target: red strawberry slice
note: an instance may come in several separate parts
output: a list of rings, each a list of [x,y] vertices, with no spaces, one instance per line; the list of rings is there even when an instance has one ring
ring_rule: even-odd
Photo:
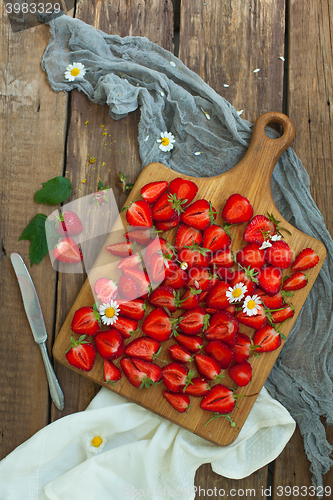
[[[278,311],[272,312],[271,315],[271,321],[274,323],[281,323],[294,316],[295,312],[295,307],[291,304],[290,304]]]
[[[104,381],[107,382],[111,383],[113,386],[113,382],[120,380],[121,376],[121,371],[115,366],[111,360],[108,360],[104,359]]]
[[[260,244],[256,243],[249,243],[241,250],[237,254],[237,262],[245,268],[249,267],[256,270],[260,270],[265,263],[265,251],[260,249]]]
[[[193,309],[199,306],[200,298],[201,291],[194,288],[188,288],[182,297],[181,301],[182,301],[180,305],[182,309],[188,310]]]
[[[121,299],[132,300],[136,299],[138,297],[138,293],[135,282],[130,278],[125,276],[121,276],[118,283],[118,292]],[[109,301],[102,301],[107,303]]]
[[[227,311],[231,313],[233,315],[235,315],[236,308],[234,304],[230,304],[226,309],[225,307],[225,311]],[[216,310],[215,312],[217,312]]]
[[[79,217],[76,213],[72,211],[67,210],[61,213],[60,212],[59,222],[56,229],[59,234],[63,236],[73,236],[78,235],[82,233],[84,229],[83,225]]]
[[[131,204],[127,210],[126,215],[126,219],[129,225],[136,227],[152,227],[153,223],[152,218],[152,210],[150,206],[147,202],[143,200],[139,200],[131,203]]]
[[[170,262],[169,265],[169,270],[171,273],[165,280],[163,284],[166,286],[169,286],[175,289],[179,289],[184,287],[186,284],[188,280],[188,276],[186,272],[179,267],[176,263]]]
[[[280,347],[281,343],[281,334],[272,327],[273,326],[266,325],[257,330],[253,339],[255,346],[255,352],[270,352],[275,350]]]
[[[113,326],[120,332],[124,339],[130,338],[134,333],[137,333],[138,329],[138,321],[122,316],[118,316],[118,318],[116,322]]]
[[[281,307],[283,303],[284,299],[283,298],[282,292],[280,291],[276,294],[272,296],[267,295],[264,291],[259,288],[257,288],[253,293],[259,296],[261,301],[264,305],[266,308],[273,309],[277,309]]]
[[[282,273],[280,269],[276,267],[272,266],[267,266],[260,271],[257,277],[258,281],[258,285],[267,295],[271,296],[276,295],[280,291],[282,280]]]
[[[272,243],[272,246],[267,248],[265,251],[265,258],[268,263],[278,268],[282,269],[286,269],[291,265],[292,261],[291,254],[291,250],[288,244],[284,241],[277,241]]]
[[[155,363],[138,358],[134,358],[131,360],[136,369],[137,368],[140,372],[141,372],[145,373],[148,379],[155,384],[161,381],[162,379],[162,370],[160,366],[159,366]]]
[[[181,346],[177,344],[172,344],[168,349],[169,355],[172,360],[185,364],[191,361],[192,361],[191,352],[185,347]]]
[[[181,334],[180,334],[174,339],[178,342],[177,343],[186,348],[192,353],[196,353],[200,351],[201,348],[202,350],[203,345],[203,341],[202,337],[198,336],[189,336]]]
[[[200,404],[200,408],[204,410],[219,413],[222,415],[226,415],[232,412],[235,406],[236,401],[235,396],[232,390],[222,384],[218,384],[213,386],[209,393],[203,398]]]
[[[192,202],[197,193],[198,189],[197,185],[194,182],[180,178],[176,178],[170,182],[169,188],[170,194],[176,194],[177,198],[185,202],[184,205],[187,205]]]
[[[252,218],[253,214],[253,209],[248,199],[241,195],[237,193],[230,196],[227,200],[222,212],[222,219],[229,224],[233,224],[247,222]]]
[[[188,226],[184,224],[180,224],[177,231],[175,242],[175,248],[179,251],[186,246],[189,247],[192,245],[196,244],[200,245],[202,241],[202,233],[197,229]]]
[[[146,298],[148,294],[150,283],[149,277],[148,277],[147,273],[141,270],[132,268],[122,268],[122,273],[133,281],[137,290],[137,296],[142,298]]]
[[[83,334],[77,341],[71,336],[71,346],[67,350],[65,354],[67,360],[69,364],[79,369],[86,371],[90,371],[94,365],[96,354],[93,344],[85,340],[85,336]]]
[[[141,257],[139,253],[136,253],[128,257],[121,259],[117,266],[117,269],[121,269],[125,267],[130,268],[134,268],[138,269],[142,263],[141,261]]]
[[[290,276],[286,277],[286,278],[283,283],[282,290],[288,291],[292,291],[297,290],[304,288],[307,284],[308,282],[307,275],[301,272],[295,272]]]
[[[151,204],[155,202],[167,189],[168,187],[168,182],[166,181],[156,181],[158,182],[153,182],[149,183],[142,187],[140,192],[142,197],[147,203]]]
[[[79,334],[91,335],[95,335],[99,332],[101,323],[99,313],[91,307],[86,306],[77,310],[74,314],[71,326],[72,331]]]
[[[209,226],[213,224],[217,213],[215,209],[213,208],[211,203],[204,199],[200,199],[188,206],[181,216],[182,222],[190,226],[199,230],[204,230]]]
[[[235,364],[230,367],[228,371],[229,375],[234,382],[240,387],[244,387],[245,386],[251,381],[252,377],[252,369],[251,364],[247,361],[243,361],[245,362]]]
[[[168,286],[160,286],[150,293],[148,297],[149,303],[155,307],[160,308],[167,308],[171,313],[176,311],[177,308],[176,303],[176,294],[173,288]]]
[[[232,348],[234,360],[237,363],[242,363],[248,360],[249,357],[251,353],[255,350],[254,348],[253,341],[246,335],[242,333],[238,333],[238,338],[236,343]]]
[[[162,231],[164,232],[175,227],[179,224],[180,218],[180,214],[175,220],[171,221],[157,221],[155,222],[155,226],[156,230]]]
[[[243,237],[246,242],[253,243],[257,243],[261,245],[263,244],[265,237],[263,233],[267,234],[267,236],[271,236],[275,234],[276,228],[275,224],[266,217],[262,215],[256,215],[248,224],[244,232]]]
[[[251,328],[258,329],[265,325],[267,321],[267,319],[264,308],[265,307],[259,306],[257,315],[249,316],[245,313],[242,311],[240,311],[236,313],[236,317],[240,323],[241,323]]]
[[[146,360],[151,361],[158,355],[161,348],[160,343],[157,341],[148,337],[139,337],[130,342],[125,348],[125,355],[134,358],[138,358]]]
[[[237,319],[230,313],[226,311],[223,311],[216,313],[210,318],[210,322],[208,327],[205,331],[205,335],[208,340],[221,340],[226,343],[229,347],[233,347],[236,343],[239,329],[239,324]]]
[[[291,267],[292,271],[303,271],[314,267],[318,264],[319,260],[319,256],[310,248],[305,248],[307,249],[304,249],[299,253]]]
[[[166,313],[164,309],[153,309],[147,316],[144,321],[142,326],[142,330],[145,334],[151,338],[160,342],[166,341],[175,331],[175,329],[179,321],[177,318],[172,318]]]
[[[53,251],[54,258],[60,262],[65,263],[70,263],[72,264],[81,262],[83,258],[81,251],[75,241],[70,237],[63,237]]]
[[[173,221],[177,219],[181,210],[181,201],[174,195],[169,194],[165,193],[152,205],[152,216],[154,221],[159,221],[164,222],[169,221]]]
[[[220,373],[222,368],[220,363],[210,356],[203,354],[194,354],[194,360],[199,374],[209,380],[215,380],[221,377]]]
[[[205,320],[206,313],[204,309],[200,306],[193,309],[187,311],[183,314],[181,318],[178,326],[180,330],[184,333],[188,335],[195,335],[201,332],[205,324],[206,318]]]
[[[144,317],[145,309],[145,305],[143,300],[141,299],[136,299],[131,301],[123,300],[119,299],[121,300],[117,300],[117,304],[118,304],[120,310],[120,314],[128,318],[139,321],[140,320]]]
[[[216,277],[217,276],[219,280],[224,281],[230,284],[231,281],[234,275],[234,270],[223,267],[216,267],[214,266],[212,270],[212,271]]]
[[[180,363],[176,362],[172,362],[162,368],[162,376],[163,382],[165,386],[169,391],[177,393],[183,390],[188,381],[188,375],[189,371],[187,367]]]
[[[194,266],[188,270],[188,280],[186,285],[188,289],[189,288],[199,289],[202,291],[208,290],[211,286],[212,277],[208,269],[198,266]]]
[[[178,394],[166,391],[162,391],[163,395],[165,398],[171,405],[174,409],[180,413],[185,413],[189,407],[190,403],[190,397],[184,394]]]
[[[151,259],[154,254],[157,253],[161,256],[162,253],[168,257],[170,256],[170,257],[174,255],[174,250],[171,244],[168,243],[165,239],[160,237],[157,237],[152,240],[146,248],[144,258],[146,266],[148,267]]]
[[[144,382],[147,378],[146,374],[137,369],[134,365],[131,359],[123,357],[120,361],[121,366],[127,378],[132,385],[137,388],[142,388],[144,384]]]
[[[210,387],[208,381],[203,377],[196,377],[191,380],[191,384],[187,386],[184,390],[185,394],[196,397],[202,397],[208,394],[210,390]]]
[[[205,352],[211,356],[220,363],[222,369],[227,369],[233,359],[233,352],[231,348],[227,344],[222,341],[218,340],[212,340],[208,342],[205,348]]]
[[[123,257],[127,257],[131,255],[132,255],[132,244],[128,241],[124,241],[126,242],[121,242],[109,245],[104,248],[113,255]]]
[[[152,256],[148,265],[148,269],[149,277],[152,282],[156,284],[162,283],[162,281],[171,275],[173,272],[167,259],[165,259],[163,255],[155,252]]]
[[[203,234],[203,241],[202,246],[208,249],[212,252],[215,252],[219,250],[224,250],[228,248],[232,242],[230,237],[223,228],[215,224],[214,224],[204,229]]]
[[[224,309],[229,306],[229,301],[226,294],[229,288],[229,284],[224,281],[220,281],[211,289],[206,298],[206,303],[208,307],[216,309]]]
[[[105,278],[99,278],[95,283],[94,288],[94,292],[96,296],[96,300],[97,299],[104,303],[108,303],[112,300],[116,298],[118,290],[117,286],[111,279]]]
[[[138,229],[127,232],[122,235],[127,239],[131,241],[129,242],[135,242],[139,244],[140,245],[146,245],[150,242],[152,231],[150,228],[148,229]]]
[[[220,250],[215,253],[211,258],[209,264],[212,267],[222,267],[229,268],[233,266],[234,262],[232,254],[232,252],[229,248],[225,250]]]
[[[231,287],[235,287],[237,284],[242,283],[247,287],[247,292],[245,292],[244,297],[248,296],[249,295],[253,295],[254,292],[256,288],[257,279],[256,277],[257,271],[248,269],[246,270],[234,271],[230,280],[228,280],[229,283]]]
[[[209,252],[204,249],[199,247],[195,244],[189,247],[183,248],[178,254],[178,259],[180,263],[185,262],[188,266],[188,268],[195,266],[207,267],[209,263],[209,255],[208,257]]]
[[[114,328],[110,328],[112,329],[98,333],[94,338],[96,348],[98,352],[103,359],[114,359],[118,358],[123,354],[124,350],[124,343],[123,338],[119,331]]]

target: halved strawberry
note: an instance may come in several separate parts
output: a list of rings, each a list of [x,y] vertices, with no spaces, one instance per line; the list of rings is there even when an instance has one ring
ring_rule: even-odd
[[[242,283],[247,287],[247,292],[245,292],[244,297],[248,296],[253,294],[256,288],[256,285],[258,281],[256,277],[257,271],[248,268],[244,270],[234,271],[230,280],[228,280],[231,287],[235,287],[237,284]]]
[[[234,272],[236,272],[232,269],[229,269],[225,267],[215,267],[215,264],[212,269],[212,272],[222,281],[224,281],[230,284],[231,281],[234,276]]]
[[[149,183],[142,187],[140,192],[142,197],[147,203],[151,204],[155,202],[168,188],[168,182],[166,181],[156,181],[158,182],[153,182]]]
[[[223,228],[215,224],[214,224],[204,229],[203,234],[203,239],[202,246],[210,250],[211,252],[215,252],[219,250],[225,250],[230,246],[231,242],[231,238]]]
[[[233,224],[247,222],[252,218],[253,214],[253,209],[248,199],[241,195],[237,193],[230,196],[227,200],[222,212],[222,219],[229,224]]]
[[[280,269],[276,267],[272,266],[268,266],[261,269],[257,277],[258,281],[258,285],[267,295],[272,296],[276,294],[280,291],[282,280],[282,273]]]
[[[155,221],[155,226],[156,230],[165,232],[166,231],[175,227],[179,224],[180,219],[180,215],[178,215],[176,219],[172,221]]]
[[[319,260],[319,256],[310,248],[305,248],[307,249],[304,249],[299,253],[291,267],[292,271],[303,271],[314,267],[318,264]]]
[[[147,202],[143,200],[139,200],[131,203],[127,210],[126,215],[126,219],[129,225],[133,227],[152,227],[153,223],[152,218],[152,211],[150,206]]]
[[[93,344],[85,340],[85,335],[82,335],[77,341],[71,336],[71,345],[66,351],[65,355],[67,360],[69,364],[79,369],[86,371],[90,371],[94,365],[96,354]]]
[[[169,391],[174,392],[179,392],[184,389],[184,388],[188,382],[188,377],[189,371],[187,367],[180,363],[176,362],[172,362],[162,367],[162,376],[163,382],[165,386]]]
[[[172,257],[175,253],[174,248],[172,245],[167,242],[164,238],[160,237],[157,237],[152,240],[151,241],[145,250],[144,258],[146,266],[147,267],[149,267],[149,264],[152,257],[155,253],[158,253],[159,255],[163,254],[168,257]]]
[[[161,348],[161,346],[159,342],[155,340],[148,337],[139,337],[130,342],[125,348],[124,354],[132,358],[139,358],[144,360],[151,361],[158,355]]]
[[[230,304],[226,309],[225,307],[225,311],[227,311],[231,313],[233,315],[235,315],[236,310],[236,306],[234,304]],[[217,312],[219,311],[214,311]]]
[[[101,320],[98,312],[96,308],[95,308],[85,306],[75,311],[72,321],[71,326],[72,331],[79,334],[83,334],[91,336],[97,334],[100,330]]]
[[[218,250],[215,254],[211,256],[209,264],[212,267],[216,266],[218,267],[222,267],[229,268],[233,266],[234,262],[232,254],[232,252],[229,247],[228,249],[222,250]]]
[[[120,380],[121,376],[121,372],[118,367],[115,366],[111,360],[103,359],[104,365],[104,381],[107,382],[111,383],[113,386],[113,382]]]
[[[275,224],[266,217],[262,215],[256,215],[248,224],[244,232],[243,237],[246,242],[253,243],[257,243],[261,245],[263,244],[265,238],[264,234],[271,236],[275,233],[276,229]]]
[[[145,373],[147,377],[153,384],[153,385],[161,381],[162,379],[162,370],[160,366],[150,361],[145,360],[138,358],[133,358],[132,361],[133,365],[141,372]]]
[[[239,329],[239,324],[237,319],[230,313],[226,311],[222,311],[214,314],[210,319],[209,326],[205,331],[205,335],[208,340],[221,340],[226,343],[229,347],[233,347],[236,343]]]
[[[200,199],[188,206],[181,216],[182,222],[190,226],[199,230],[203,230],[209,226],[213,224],[217,213],[215,209],[213,208],[211,203],[204,199]]]
[[[148,297],[149,303],[155,307],[160,308],[167,308],[171,313],[175,312],[180,302],[177,299],[177,294],[173,288],[169,286],[160,286],[150,293]]]
[[[110,279],[101,277],[95,283],[94,288],[94,292],[96,296],[97,299],[104,303],[108,303],[112,300],[116,298],[118,290],[117,285]]]
[[[209,380],[216,380],[222,378],[221,371],[222,368],[220,363],[215,359],[210,356],[203,354],[194,354],[194,360],[199,374]]]
[[[190,403],[190,399],[187,395],[179,393],[179,394],[174,393],[166,391],[162,391],[163,395],[165,398],[171,405],[174,409],[180,413],[185,413],[189,407]]]
[[[255,335],[253,340],[255,345],[255,351],[260,353],[261,352],[270,352],[275,350],[280,347],[281,343],[281,334],[277,331],[270,325],[265,325],[256,331]]]
[[[209,252],[205,249],[200,247],[196,244],[184,247],[183,247],[178,254],[178,258],[179,262],[185,262],[189,268],[196,266],[207,267],[209,263],[209,255],[208,257]]]
[[[137,297],[146,298],[148,294],[150,283],[149,277],[148,277],[147,273],[139,269],[129,268],[122,268],[123,275],[131,279],[134,283],[137,290]]]
[[[184,205],[187,205],[192,202],[197,193],[198,189],[197,185],[193,181],[187,180],[180,178],[176,178],[170,182],[169,189],[170,193],[177,195],[177,198],[185,202]]]
[[[128,318],[139,321],[140,320],[144,317],[145,309],[145,305],[143,300],[141,299],[136,299],[131,301],[118,299],[117,302],[118,305],[120,310],[120,314]]]
[[[240,323],[241,323],[251,328],[258,329],[265,325],[267,321],[267,319],[264,308],[263,306],[259,306],[257,315],[249,316],[247,314],[242,311],[240,311],[236,313],[236,317]]]
[[[147,315],[144,321],[142,326],[142,330],[145,334],[151,338],[160,342],[166,341],[171,335],[175,333],[175,330],[179,322],[179,319],[170,317],[165,311],[164,309],[154,309]]]
[[[211,283],[212,277],[208,269],[198,266],[194,266],[188,270],[188,280],[186,286],[188,288],[192,288],[199,289],[202,291],[206,291],[211,287]]]
[[[131,359],[125,357],[120,360],[120,362],[121,366],[127,378],[132,385],[138,389],[143,387],[144,383],[144,381],[148,378],[146,374],[137,369],[134,365]]]
[[[132,300],[136,299],[138,296],[138,294],[135,282],[130,278],[125,276],[121,276],[118,283],[118,290],[119,296],[121,299]],[[108,302],[107,300],[106,303]]]
[[[140,245],[147,245],[150,241],[152,233],[151,227],[147,229],[137,229],[126,232],[123,236],[131,242],[135,242],[139,244]]]
[[[72,238],[68,236],[61,239],[54,250],[53,249],[53,254],[54,258],[60,262],[65,263],[70,263],[72,264],[81,262],[83,258],[81,251],[76,243]]]
[[[142,263],[141,260],[141,256],[138,252],[128,257],[126,257],[120,260],[117,266],[117,269],[121,269],[124,267],[130,268],[129,267],[138,269]]]
[[[248,360],[248,359],[250,355],[255,349],[255,347],[252,340],[245,334],[239,332],[238,337],[236,344],[232,348],[234,360],[237,363],[242,363]]]
[[[202,337],[198,336],[189,336],[181,334],[180,334],[174,338],[177,342],[177,343],[186,348],[192,353],[196,353],[200,351],[201,348],[202,350],[203,345],[203,341]]]
[[[233,351],[225,342],[218,340],[212,340],[208,342],[205,348],[205,352],[211,356],[218,361],[223,369],[227,369],[233,359]]]
[[[252,377],[252,368],[251,364],[247,361],[245,361],[241,363],[237,363],[231,366],[228,371],[229,375],[234,382],[240,387],[244,387],[245,386],[251,381]]]
[[[210,386],[207,380],[203,377],[196,377],[191,380],[191,384],[186,387],[184,391],[185,394],[196,397],[202,397],[209,393],[210,389]]]
[[[284,241],[274,241],[271,247],[268,247],[265,251],[265,258],[268,263],[278,268],[282,269],[286,269],[291,265],[292,261],[291,254],[291,250],[288,244]]]
[[[247,268],[249,267],[253,269],[258,270],[262,268],[265,263],[265,251],[260,249],[260,244],[256,243],[249,243],[241,250],[237,252],[237,261],[242,267]]]
[[[199,306],[201,290],[200,289],[198,290],[194,288],[188,288],[182,297],[181,301],[182,301],[180,305],[182,309],[189,310]]]
[[[163,284],[166,286],[169,286],[175,289],[179,289],[184,287],[186,284],[188,280],[188,276],[186,272],[179,267],[176,263],[170,261],[169,266],[169,270],[171,273],[165,280]]]
[[[308,281],[307,275],[299,271],[294,273],[286,278],[283,282],[282,290],[288,291],[292,291],[301,289],[303,288],[307,285]]]
[[[138,321],[119,315],[117,320],[113,325],[113,327],[117,329],[120,332],[124,339],[130,338],[132,335],[138,331]]]
[[[186,364],[192,360],[191,353],[187,348],[177,344],[173,344],[168,348],[168,352],[171,359],[178,362]]]
[[[179,251],[186,246],[190,246],[196,244],[200,245],[202,241],[202,233],[197,229],[188,226],[184,224],[180,224],[177,230],[175,242],[175,248]]]
[[[281,323],[294,316],[295,312],[295,307],[291,304],[285,306],[285,307],[280,310],[272,312],[271,315],[271,321],[274,323]]]
[[[176,195],[173,195],[169,193],[165,193],[152,205],[152,216],[154,221],[159,221],[163,222],[176,220],[181,212],[183,211],[182,206],[182,202],[178,199]]]
[[[152,256],[148,265],[148,272],[150,280],[155,286],[163,281],[173,273],[172,269],[170,269],[170,265],[168,260],[160,253],[154,253]]]
[[[206,320],[205,318],[206,314],[205,310],[200,306],[193,309],[186,311],[182,316],[178,325],[179,329],[184,333],[188,335],[195,335],[201,332],[204,327]]]
[[[132,245],[133,244],[128,241],[124,241],[126,242],[121,242],[112,244],[105,247],[106,250],[113,255],[123,257],[127,257],[131,255],[132,255]]]
[[[214,412],[223,415],[229,414],[234,409],[236,401],[233,391],[227,387],[221,384],[217,384],[212,387],[210,391],[202,400],[200,404],[200,408],[204,410]]]
[[[281,291],[280,291],[276,294],[272,296],[267,295],[264,291],[259,288],[255,288],[254,294],[258,295],[264,306],[270,309],[277,309],[281,307],[283,303],[284,299]]]
[[[118,330],[114,328],[99,333],[95,335],[94,340],[96,348],[98,352],[103,359],[114,359],[118,358],[123,354],[124,350],[124,341],[122,336]]]
[[[206,298],[206,303],[208,307],[218,309],[224,309],[229,306],[229,301],[226,294],[229,288],[229,284],[224,281],[219,281],[209,292]]]

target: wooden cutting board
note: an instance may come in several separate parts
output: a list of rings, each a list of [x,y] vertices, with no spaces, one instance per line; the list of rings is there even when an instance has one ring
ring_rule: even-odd
[[[230,195],[237,192],[248,198],[254,209],[254,214],[272,213],[291,234],[285,233],[285,240],[290,246],[296,256],[303,248],[310,247],[320,256],[319,264],[307,272],[309,281],[306,287],[296,292],[289,301],[295,305],[295,316],[281,327],[280,331],[287,337],[291,330],[326,257],[326,249],[322,243],[296,229],[283,219],[275,207],[271,192],[271,177],[276,161],[292,142],[294,135],[294,126],[287,116],[280,113],[270,112],[259,117],[255,124],[251,144],[245,156],[232,170],[219,176],[194,179],[199,189],[195,200],[202,198],[211,201],[218,213],[216,222],[222,224],[221,213],[226,200]],[[232,428],[226,419],[220,418],[214,420],[204,427],[213,414],[201,410],[199,406],[200,398],[191,397],[191,406],[187,414],[177,413],[162,396],[162,384],[146,389],[139,390],[133,387],[124,376],[113,387],[103,382],[103,361],[98,355],[93,369],[89,372],[80,371],[70,366],[65,357],[65,350],[70,346],[71,329],[70,325],[75,311],[83,306],[93,306],[94,300],[90,284],[94,283],[101,276],[118,280],[121,273],[115,269],[118,260],[105,250],[104,246],[111,243],[110,235],[104,245],[65,322],[56,339],[53,349],[53,355],[61,363],[103,386],[206,439],[214,443],[225,446],[234,441],[243,425],[256,399],[257,395],[238,399],[238,405],[231,414],[236,426]],[[248,386],[236,390],[236,394],[258,394],[263,386],[284,343],[283,339],[281,348],[271,353],[262,353],[258,359],[250,357],[254,376]],[[140,188],[150,182],[160,180],[170,181],[180,174],[159,163],[151,163],[143,169],[125,204],[128,205],[130,201],[140,199]],[[246,245],[242,237],[246,223],[230,228],[235,237],[231,249],[239,249]],[[275,140],[268,138],[264,130],[266,125],[277,123],[283,127],[283,135]],[[118,217],[115,228],[123,231],[126,221],[125,212]],[[166,349],[174,340],[163,343],[163,351],[159,359],[170,361]],[[236,386],[225,371],[226,376],[222,383],[230,387]],[[253,336],[254,330],[240,325],[240,331]],[[173,243],[176,230],[168,231],[168,239]],[[133,338],[143,335],[141,330]],[[148,303],[147,314],[152,309]],[[181,175],[184,179],[192,179],[188,176]],[[157,362],[163,367],[162,360]],[[290,269],[283,273],[290,274]],[[195,369],[194,362],[190,368]],[[119,359],[115,362],[119,367]]]

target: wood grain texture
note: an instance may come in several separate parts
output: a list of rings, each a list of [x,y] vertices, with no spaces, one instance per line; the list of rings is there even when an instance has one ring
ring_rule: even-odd
[[[0,272],[1,276],[0,299],[0,319],[1,325],[0,348],[0,426],[2,433],[0,444],[0,459],[48,423],[49,411],[49,392],[40,350],[34,341],[24,310],[18,284],[10,262],[10,253],[15,251],[21,254],[29,268],[39,296],[49,337],[49,351],[52,343],[55,315],[56,274],[51,267],[48,259],[30,268],[29,255],[29,242],[17,241],[28,222],[39,212],[49,214],[53,208],[34,203],[34,192],[41,188],[41,183],[57,175],[63,175],[63,152],[66,132],[67,96],[63,93],[53,94],[41,68],[41,59],[49,38],[49,28],[45,25],[12,34],[5,10],[5,3],[0,4],[0,61],[1,74],[0,85],[0,147],[1,151],[0,174],[1,182],[0,209]]]
[[[114,121],[108,114],[108,107],[92,104],[83,93],[73,91],[71,97],[71,119],[68,133],[66,175],[71,179],[74,189],[73,200],[96,191],[99,179],[112,188],[120,207],[126,199],[116,184],[119,171],[123,171],[128,177],[128,182],[135,182],[141,168],[137,139],[137,127],[139,119],[139,110],[118,121]],[[171,0],[150,0],[142,3],[132,0],[118,0],[112,2],[105,0],[97,2],[78,1],[76,9],[76,17],[107,33],[123,36],[145,36],[167,49],[172,49],[173,23],[173,14]],[[60,381],[64,388],[65,402],[65,409],[62,413],[52,405],[52,420],[73,412],[83,410],[89,403],[100,387],[61,366],[57,366],[56,371]],[[85,279],[85,275],[75,275],[59,274],[56,333],[59,331]],[[91,157],[97,158],[93,164],[88,161]]]
[[[266,113],[257,120],[253,132],[251,143],[247,153],[238,165],[228,172],[216,177],[194,179],[199,189],[195,199],[203,198],[210,201],[217,211],[217,223],[222,224],[221,212],[226,200],[232,193],[239,192],[250,200],[255,214],[273,213],[276,219],[281,220],[281,226],[292,232],[285,237],[296,257],[300,250],[309,246],[319,255],[320,262],[309,274],[308,286],[300,291],[292,298],[296,313],[286,324],[281,325],[280,332],[287,336],[293,326],[326,256],[326,249],[322,243],[294,228],[284,220],[275,207],[270,188],[271,175],[276,162],[292,141],[294,134],[294,127],[288,118],[280,113]],[[164,400],[160,386],[140,391],[135,388],[123,377],[111,390],[135,402],[214,443],[224,446],[234,441],[243,425],[255,401],[256,397],[242,398],[232,413],[236,426],[232,428],[227,420],[214,421],[204,426],[211,416],[200,410],[198,398],[191,398],[191,411],[185,414],[179,414]],[[65,352],[70,345],[71,323],[75,311],[84,306],[92,306],[94,302],[91,288],[100,277],[107,277],[117,281],[122,273],[116,269],[117,261],[110,259],[109,253],[103,247],[93,268],[79,294],[56,340],[53,350],[54,357],[63,364],[71,368],[66,359]],[[251,360],[253,375],[251,383],[244,388],[237,388],[237,394],[253,395],[259,393],[281,349],[275,351]],[[177,177],[177,173],[158,163],[152,163],[144,168],[126,202],[128,206],[131,201],[139,199],[141,187],[153,180],[171,180]],[[103,386],[103,361],[99,357],[92,370],[82,374]],[[276,140],[269,139],[264,132],[265,126],[273,122],[284,126],[284,135]],[[232,247],[234,251],[244,247],[243,233],[246,223],[230,228],[234,236]],[[113,231],[126,227],[126,217],[124,211],[116,223]],[[169,359],[166,348],[174,341],[170,340],[164,344],[165,348],[158,362]],[[107,238],[105,245],[115,243],[113,232]],[[169,241],[174,242],[176,229],[170,232]],[[253,330],[243,327],[243,331],[253,336]],[[224,382],[228,386],[232,383],[227,374]],[[154,308],[147,304],[147,313]],[[135,337],[143,335],[141,330]],[[189,176],[181,176],[190,180]],[[194,362],[191,368],[195,370]]]

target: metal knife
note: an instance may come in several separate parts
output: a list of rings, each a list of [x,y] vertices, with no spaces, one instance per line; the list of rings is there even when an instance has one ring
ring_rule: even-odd
[[[20,288],[24,306],[27,316],[35,341],[40,347],[44,363],[48,381],[51,397],[54,403],[59,410],[64,410],[64,396],[59,383],[55,374],[48,355],[46,344],[47,334],[42,312],[38,298],[33,282],[25,264],[21,256],[16,253],[12,253],[10,257]]]

